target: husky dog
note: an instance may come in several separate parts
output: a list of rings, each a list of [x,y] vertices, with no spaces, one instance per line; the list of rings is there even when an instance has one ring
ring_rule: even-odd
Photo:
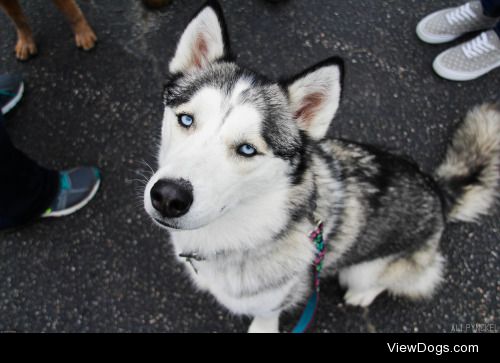
[[[429,297],[442,279],[444,260],[439,248],[439,241],[447,223],[453,221],[474,221],[494,205],[500,178],[500,106],[485,105],[472,110],[454,136],[444,161],[433,176],[426,175],[413,163],[369,146],[343,140],[325,140],[325,135],[339,106],[343,74],[342,60],[335,58],[329,59],[284,82],[274,82],[239,66],[231,61],[225,24],[219,5],[211,0],[196,14],[183,33],[169,67],[171,75],[164,92],[164,115],[158,159],[159,167],[146,186],[144,196],[145,209],[156,223],[170,232],[175,251],[198,287],[209,292],[231,312],[253,317],[249,332],[278,332],[280,313],[304,303],[313,288],[313,264],[315,249],[308,237],[319,219],[323,221],[327,252],[324,262],[325,275],[338,273],[341,284],[346,287],[345,301],[351,305],[367,306],[383,291],[412,298]]]

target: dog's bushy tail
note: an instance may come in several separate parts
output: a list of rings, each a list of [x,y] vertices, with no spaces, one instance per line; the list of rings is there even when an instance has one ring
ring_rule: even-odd
[[[500,179],[500,102],[496,104],[485,104],[472,109],[468,114],[463,122],[456,131],[447,151],[445,160],[438,168],[435,173],[435,178],[443,191],[449,220],[472,222],[477,220],[481,215],[485,215],[495,203],[499,195]]]

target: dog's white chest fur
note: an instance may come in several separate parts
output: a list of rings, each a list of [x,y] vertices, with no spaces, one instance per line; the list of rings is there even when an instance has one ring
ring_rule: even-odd
[[[216,256],[212,255],[201,261],[179,257],[179,260],[185,264],[187,269],[198,288],[209,291],[218,301],[233,313],[254,316],[263,316],[272,311],[279,310],[280,306],[290,293],[292,289],[299,289],[298,293],[294,293],[294,297],[301,296],[308,288],[307,281],[300,281],[307,273],[314,252],[305,233],[296,232],[290,235],[286,239],[268,242],[281,245],[277,248],[265,245],[259,250],[243,251],[236,251]],[[177,255],[188,252],[182,248],[189,244],[188,237],[181,232],[172,234],[172,239]]]
[[[260,292],[261,282],[250,279],[245,279],[244,276],[248,276],[249,271],[245,271],[245,267],[233,265],[221,267],[215,262],[202,261],[200,262],[194,261],[193,264],[196,269],[196,272],[192,265],[188,263],[188,268],[194,281],[199,288],[208,290],[214,295],[219,302],[235,314],[254,315],[262,315],[279,307],[276,302],[282,302],[289,290],[289,285],[293,285],[294,281],[293,279],[279,289],[273,290],[273,289]]]

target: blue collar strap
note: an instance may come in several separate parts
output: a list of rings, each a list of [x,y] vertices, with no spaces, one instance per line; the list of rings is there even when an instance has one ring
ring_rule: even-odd
[[[317,224],[316,229],[311,232],[309,236],[310,240],[314,243],[315,249],[315,259],[313,265],[313,291],[298,322],[292,331],[292,333],[304,333],[308,329],[312,322],[316,311],[319,299],[320,283],[320,273],[323,267],[323,262],[326,252],[326,246],[323,239],[323,222],[319,221]]]

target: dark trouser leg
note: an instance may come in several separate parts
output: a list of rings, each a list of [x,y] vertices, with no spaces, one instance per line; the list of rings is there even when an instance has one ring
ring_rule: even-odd
[[[491,17],[500,17],[500,0],[481,0],[482,6],[484,10],[484,15]]]
[[[41,167],[12,145],[11,141],[5,129],[3,117],[0,111],[0,229],[13,227],[26,222],[42,214],[49,206],[57,194],[59,186],[59,179],[58,172],[45,169]]]
[[[500,20],[499,20],[496,25],[494,29],[499,37],[500,37]]]

